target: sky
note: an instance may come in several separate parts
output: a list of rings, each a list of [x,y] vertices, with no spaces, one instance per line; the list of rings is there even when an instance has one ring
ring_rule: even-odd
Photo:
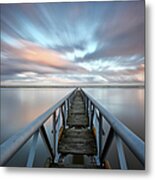
[[[115,2],[85,2],[63,3],[47,3],[13,4],[1,4],[1,85],[43,85],[86,84],[144,84],[144,78],[145,61],[144,56],[144,1],[117,1]]]

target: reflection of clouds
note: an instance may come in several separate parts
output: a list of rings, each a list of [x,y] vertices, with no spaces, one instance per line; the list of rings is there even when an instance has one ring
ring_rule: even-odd
[[[39,83],[42,80],[49,82],[47,75],[51,73],[54,82],[76,83],[81,82],[95,83],[98,82],[102,83],[107,82],[144,82],[144,52],[144,1],[135,1],[133,2],[86,2],[82,3],[78,2],[74,3],[49,3],[27,4],[17,4],[1,5],[1,33],[2,49],[1,47],[2,80],[8,83],[14,80],[26,82],[31,82],[31,80]],[[26,72],[31,72],[37,74],[35,78],[31,75],[24,77]]]
[[[144,97],[144,91],[141,89],[138,90],[136,96],[137,94],[136,98],[137,97],[142,107],[144,107],[144,102],[145,104]]]

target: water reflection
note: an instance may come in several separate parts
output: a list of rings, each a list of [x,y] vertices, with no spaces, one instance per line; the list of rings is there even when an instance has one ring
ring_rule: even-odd
[[[62,89],[27,89],[19,88],[15,89],[14,87],[13,89],[7,88],[2,88],[1,91],[1,139],[1,143],[20,129],[26,126],[27,125],[38,116],[41,114],[63,97],[68,92],[71,90],[66,88]]]
[[[86,88],[85,90],[90,94],[96,99],[109,111],[113,114],[129,128],[142,139],[145,141],[145,128],[144,107],[144,89],[142,88],[106,88],[90,89]],[[114,169],[119,169],[119,163],[117,155],[116,146],[114,139],[110,148],[106,157],[107,158]],[[143,169],[143,167],[135,157],[125,145],[124,145],[126,157],[129,169]]]
[[[104,107],[111,112],[128,127],[144,140],[145,135],[144,133],[145,127],[144,108],[144,89],[142,88],[103,88],[91,89],[87,88],[85,90],[99,101],[103,106]]]

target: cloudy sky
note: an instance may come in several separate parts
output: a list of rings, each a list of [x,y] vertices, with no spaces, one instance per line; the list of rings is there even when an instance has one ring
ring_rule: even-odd
[[[1,83],[4,85],[35,85],[70,84],[88,84],[139,83],[144,83],[144,1],[139,1],[121,2],[103,2],[61,3],[49,3],[27,4],[5,4],[1,5]]]

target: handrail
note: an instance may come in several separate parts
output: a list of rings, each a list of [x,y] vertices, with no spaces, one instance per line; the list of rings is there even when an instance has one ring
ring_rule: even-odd
[[[133,153],[139,160],[144,166],[145,162],[145,145],[143,141],[135,134],[129,129],[119,120],[113,115],[109,112],[99,103],[90,95],[87,93],[82,89],[81,89],[84,94],[96,107],[105,119],[111,126],[115,132],[123,141]]]
[[[0,154],[1,156],[0,161],[0,165],[3,165],[10,160],[10,159],[27,141],[38,129],[42,126],[55,111],[57,109],[61,106],[62,106],[65,101],[73,95],[76,90],[77,89],[74,89],[63,98],[45,112],[38,117],[31,123],[26,127],[22,129],[14,135],[0,145]]]

